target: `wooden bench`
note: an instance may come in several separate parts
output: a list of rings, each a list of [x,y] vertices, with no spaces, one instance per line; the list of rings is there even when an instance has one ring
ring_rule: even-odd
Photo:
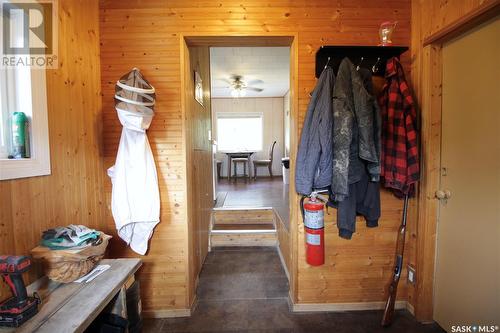
[[[74,283],[63,284],[54,282],[45,277],[36,281],[27,288],[29,296],[37,292],[41,298],[42,302],[39,306],[39,313],[15,330],[8,328],[0,328],[0,333],[11,332],[37,332],[41,333],[66,332],[83,332],[106,307],[112,307],[121,309],[119,313],[126,318],[126,283],[131,279],[142,264],[140,259],[106,259],[100,261],[99,265],[110,265],[111,267],[92,281],[88,283]]]

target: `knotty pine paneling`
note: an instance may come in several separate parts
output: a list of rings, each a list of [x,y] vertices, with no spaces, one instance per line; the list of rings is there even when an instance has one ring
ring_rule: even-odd
[[[424,55],[423,41],[428,37],[441,31],[461,19],[484,6],[498,2],[498,0],[467,0],[455,1],[411,0],[411,8],[411,82],[421,115],[432,120],[427,124],[431,127],[440,126],[440,114],[430,114],[429,108],[425,109],[424,100],[433,101],[441,95],[440,87],[430,87],[425,85],[431,80],[427,79],[434,74],[439,75],[442,64],[434,59],[430,62],[430,53],[434,54],[437,50],[430,50],[430,45]],[[415,223],[409,224],[410,241],[406,243],[410,246],[409,262],[416,267],[417,288],[410,285],[408,291],[408,302],[414,308],[417,319],[424,321],[429,321],[433,319],[433,290],[434,269],[433,265],[435,252],[423,248],[435,248],[431,244],[435,244],[435,230],[430,230],[430,234],[417,238],[417,228],[421,233],[430,229],[429,225],[433,226],[436,221],[432,221],[437,215],[427,211],[419,212],[419,217],[413,204],[409,215]],[[428,134],[420,139],[422,144],[427,143],[434,146],[439,145],[439,136],[436,141],[435,128],[428,129]],[[434,155],[425,154],[425,150],[431,151],[438,151],[439,149],[422,146],[422,166],[431,165],[433,160],[439,158]],[[422,188],[423,193],[433,193],[436,189]],[[420,202],[421,207],[432,204],[431,203]],[[440,99],[436,103],[441,104]],[[431,175],[423,175],[424,178]]]
[[[276,227],[278,238],[278,244],[283,260],[282,264],[284,264],[287,274],[290,274],[290,270],[291,266],[290,262],[291,258],[290,251],[291,247],[290,240],[290,232],[287,228],[277,212],[273,211],[274,215],[274,222]]]
[[[99,16],[98,1],[59,0],[59,29],[58,33],[59,49],[58,56],[60,64],[58,69],[46,71],[46,80],[51,167],[52,175],[5,181],[0,181],[0,254],[26,254],[39,243],[42,231],[55,226],[73,224],[82,224],[107,232],[111,230],[105,225],[103,177],[101,153],[101,96],[99,46]],[[26,276],[26,282],[30,282],[40,276],[41,270],[37,264]],[[5,283],[0,283],[0,301],[11,294],[4,287]]]
[[[187,203],[183,193],[187,187],[183,132],[183,114],[181,108],[181,34],[259,35],[264,36],[289,33],[298,34],[298,123],[302,124],[311,92],[315,86],[314,70],[315,52],[322,45],[376,45],[378,41],[378,28],[380,23],[387,20],[395,20],[399,22],[393,39],[396,45],[410,45],[410,1],[383,0],[379,1],[357,0],[353,1],[305,0],[188,1],[132,0],[128,1],[100,0],[100,29],[104,132],[105,166],[111,165],[116,151],[120,133],[120,126],[113,107],[114,81],[133,67],[139,67],[157,90],[156,114],[148,134],[157,163],[162,201],[161,222],[152,238],[151,253],[146,256],[145,270],[149,263],[161,262],[173,255],[185,255],[184,264],[177,265],[178,275],[173,275],[171,267],[159,265],[157,271],[141,277],[144,287],[153,293],[143,293],[145,312],[173,309],[183,309],[189,306],[188,296],[180,297],[178,291],[188,289],[181,277],[187,270],[188,254],[184,252],[188,245],[188,238],[185,232],[177,244],[155,240],[162,235],[178,232],[177,225],[186,226]],[[387,195],[384,200],[383,216],[391,216],[391,220],[382,220],[380,229],[366,230],[359,223],[358,233],[351,242],[339,240],[331,219],[327,228],[327,252],[332,254],[323,268],[305,267],[303,253],[303,232],[299,229],[298,250],[297,295],[300,302],[332,303],[377,300],[383,300],[383,290],[390,276],[396,236],[396,227],[400,220],[396,213],[401,206],[399,201]],[[315,280],[328,283],[324,294],[312,289]],[[350,287],[338,288],[334,283],[350,278]],[[345,248],[355,247],[352,254],[332,255]],[[167,270],[176,283],[169,285],[168,278],[160,279]],[[404,298],[406,294],[405,282],[402,278],[400,296]],[[409,54],[401,59],[409,71]],[[105,185],[107,199],[110,195],[109,179]],[[357,258],[356,264],[343,264]],[[296,220],[291,222],[301,226],[301,221]]]
[[[357,230],[351,240],[345,240],[338,237],[338,230],[335,224],[336,218],[336,211],[332,208],[325,216],[325,265],[318,267],[313,267],[306,264],[304,241],[303,224],[299,224],[298,265],[298,303],[318,303],[367,302],[375,302],[384,300],[386,287],[393,270],[394,248],[402,212],[401,201],[397,200],[387,191],[383,190],[381,194],[382,214],[378,228],[367,228],[363,218],[358,216]],[[407,295],[406,280],[406,271],[404,269],[398,291],[398,300],[405,300]]]
[[[187,48],[187,44],[184,48],[185,66],[185,83],[186,87],[184,104],[186,113],[186,148],[187,152],[186,159],[187,172],[188,224],[189,277],[188,292],[188,306],[192,305],[194,301],[198,276],[208,252],[209,234],[209,229],[212,217],[212,209],[214,205],[213,188],[213,165],[212,142],[208,140],[212,117],[211,111],[210,80],[210,52],[208,46],[192,46]],[[194,98],[195,90],[194,75],[195,70],[202,78],[203,96],[203,107]]]

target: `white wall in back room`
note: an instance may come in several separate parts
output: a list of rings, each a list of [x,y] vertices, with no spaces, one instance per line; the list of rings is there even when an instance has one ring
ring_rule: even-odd
[[[212,98],[213,133],[213,137],[217,139],[217,113],[242,113],[246,114],[251,113],[258,113],[263,115],[263,150],[255,153],[252,159],[267,159],[270,145],[275,141],[277,141],[274,152],[273,165],[273,175],[282,175],[281,159],[284,155],[284,131],[283,127],[284,123],[284,102],[283,97],[276,97],[274,98]],[[217,159],[222,161],[222,176],[227,177],[227,156],[221,152],[216,154]],[[269,176],[268,168],[258,168],[258,176]],[[237,172],[242,173],[242,169]]]
[[[291,122],[290,111],[290,93],[289,91],[283,96],[284,102],[284,115],[283,113],[284,119],[283,118],[284,124],[284,156],[285,156],[289,157],[290,153],[290,126]]]

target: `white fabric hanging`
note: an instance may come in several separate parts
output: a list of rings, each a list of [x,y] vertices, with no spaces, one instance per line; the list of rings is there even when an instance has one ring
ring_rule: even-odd
[[[125,102],[118,98],[115,106],[120,121],[123,127],[115,165],[108,169],[108,175],[112,181],[112,201],[111,205],[113,216],[119,236],[130,245],[132,250],[142,255],[146,254],[148,247],[148,242],[156,226],[159,222],[160,206],[160,200],[158,182],[155,164],[146,133],[154,115],[152,108],[134,103]]]

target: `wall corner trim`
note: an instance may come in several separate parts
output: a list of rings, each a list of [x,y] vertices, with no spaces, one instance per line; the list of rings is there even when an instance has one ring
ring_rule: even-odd
[[[279,240],[277,245],[278,246],[276,246],[281,263],[288,281],[290,281],[290,277],[288,269],[286,265],[286,263],[280,248],[280,245]]]

